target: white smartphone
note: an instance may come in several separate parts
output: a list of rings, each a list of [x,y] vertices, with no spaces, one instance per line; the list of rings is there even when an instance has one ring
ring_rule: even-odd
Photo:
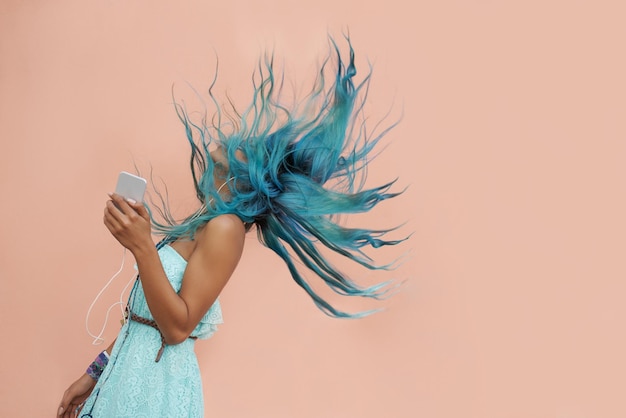
[[[137,202],[143,202],[143,200],[147,184],[145,179],[129,173],[122,171],[119,175],[115,191],[115,193],[127,199],[131,199]]]

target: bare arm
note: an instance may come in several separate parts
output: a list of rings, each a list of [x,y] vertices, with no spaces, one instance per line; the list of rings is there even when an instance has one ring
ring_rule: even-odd
[[[107,347],[105,351],[106,351],[109,356],[111,355],[113,347],[115,344],[117,338],[115,339],[114,339],[112,343]]]
[[[213,219],[196,235],[197,245],[188,262],[180,292],[176,293],[169,283],[151,239],[149,217],[145,208],[140,204],[130,204],[117,195],[113,195],[105,210],[105,224],[118,241],[132,252],[136,260],[146,299],[151,312],[161,331],[167,344],[176,344],[182,342],[189,336],[200,320],[214,302],[232,274],[242,254],[245,235],[244,223],[234,215],[223,215]]]

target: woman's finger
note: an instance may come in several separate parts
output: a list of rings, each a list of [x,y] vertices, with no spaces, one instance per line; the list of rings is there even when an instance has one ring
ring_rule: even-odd
[[[68,417],[75,418],[76,416],[76,405],[74,404],[70,404],[67,411]]]
[[[106,228],[113,234],[116,230],[112,223],[111,222],[107,217],[106,214],[103,218],[103,222]]]
[[[64,392],[57,414],[61,416],[65,417],[69,409],[69,406],[73,396],[70,392],[70,388]]]
[[[128,215],[132,214],[135,210],[132,208],[127,200],[121,196],[117,194],[113,193],[108,195],[112,198],[111,199],[119,209],[121,213],[125,214],[123,215]]]
[[[121,224],[120,220],[118,220],[114,214],[115,212],[109,207],[111,206],[107,204],[104,211],[104,218],[103,218],[105,226],[112,232],[117,231],[121,228]],[[116,210],[116,208],[112,208]],[[108,203],[111,201],[107,202]]]
[[[122,225],[124,218],[124,216],[115,205],[111,200],[110,200],[105,203],[104,214],[105,219],[108,219],[108,221],[117,225]]]
[[[82,409],[80,404],[73,406],[73,411],[74,415],[72,416],[77,417],[78,417],[81,409]]]
[[[149,220],[149,215],[147,210],[143,203],[139,202],[131,202],[129,201],[128,203],[130,206],[138,215],[147,220]]]

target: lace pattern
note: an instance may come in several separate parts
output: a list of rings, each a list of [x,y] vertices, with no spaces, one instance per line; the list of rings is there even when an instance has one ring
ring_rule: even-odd
[[[202,418],[204,414],[201,379],[194,349],[194,340],[187,339],[183,343],[166,347],[159,362],[155,362],[154,355],[160,348],[161,338],[157,330],[130,320],[122,328],[112,351],[110,359],[91,395],[85,403],[80,415],[90,414],[95,418],[150,418],[159,417]],[[182,284],[182,279],[187,263],[171,246],[166,245],[158,250],[164,270],[174,290],[179,291]],[[220,304],[216,301],[196,327],[192,335],[205,339],[211,336],[223,322]],[[137,284],[131,296],[132,311],[143,317],[152,319],[141,285]]]

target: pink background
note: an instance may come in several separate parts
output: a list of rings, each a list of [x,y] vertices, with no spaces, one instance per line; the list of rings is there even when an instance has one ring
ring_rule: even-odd
[[[511,417],[626,417],[625,317],[626,183],[626,77],[624,7],[619,1],[325,1],[230,1],[34,1],[2,0],[0,7],[0,275],[0,417],[52,417],[62,393],[100,350],[84,332],[85,313],[94,295],[117,269],[122,251],[100,222],[104,203],[119,170],[133,170],[133,162],[165,179],[181,214],[193,205],[182,130],[171,105],[171,86],[194,107],[187,81],[200,90],[207,88],[219,56],[218,95],[227,91],[241,106],[249,100],[251,72],[261,51],[273,47],[290,80],[303,87],[326,50],[326,36],[349,28],[362,71],[369,58],[376,66],[367,112],[374,119],[404,113],[403,123],[388,136],[392,143],[370,171],[373,183],[400,176],[400,186],[410,186],[406,193],[365,218],[380,227],[407,220],[406,232],[414,231],[405,264],[392,275],[371,275],[355,269],[364,279],[409,278],[402,292],[384,304],[387,311],[360,321],[331,320],[318,311],[291,279],[280,261],[249,235],[244,258],[221,298],[226,322],[211,340],[196,345],[203,374],[207,417]],[[122,276],[104,296],[112,303],[133,271],[129,260]],[[372,306],[334,298],[338,306],[354,309]],[[110,342],[118,327],[115,313],[105,334]],[[92,328],[101,323],[106,302],[95,312]],[[385,261],[398,252],[384,252]]]

